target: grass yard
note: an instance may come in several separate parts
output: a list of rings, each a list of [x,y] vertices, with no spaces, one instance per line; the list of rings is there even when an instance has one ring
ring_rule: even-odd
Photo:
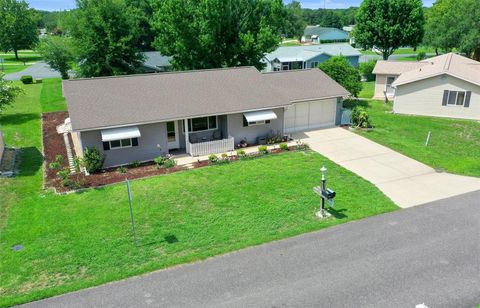
[[[40,136],[40,111],[64,107],[59,97],[59,81],[25,86],[26,94],[0,117],[7,143],[22,148],[20,174],[14,179],[0,179],[0,275],[0,307],[9,306],[88,287],[174,265],[202,259],[246,247],[284,238],[377,214],[397,210],[396,206],[373,185],[313,152],[291,152],[262,158],[132,181],[133,203],[139,241],[138,248],[132,242],[130,221],[125,186],[121,184],[67,195],[57,195],[42,190],[42,162]],[[338,191],[333,219],[318,221],[313,215],[319,204],[319,198],[312,191],[312,187],[319,184],[319,169],[323,162],[328,169],[329,186]],[[11,246],[23,244],[24,250],[14,252]]]
[[[471,120],[450,119],[431,117],[392,114],[392,103],[386,105],[381,101],[367,99],[357,103],[367,107],[374,129],[370,131],[356,131],[360,134],[376,142],[380,143],[408,156],[420,161],[435,168],[458,174],[480,177],[480,122]],[[371,98],[373,93],[370,89],[372,85],[366,84],[360,96],[366,98]],[[425,146],[426,136],[431,130],[431,138],[428,146]],[[353,103],[346,103],[348,107],[353,107]]]
[[[38,62],[43,58],[40,55],[32,51],[19,51],[19,60],[16,60],[15,56],[13,52],[7,53],[0,53],[0,59],[3,59],[3,63],[4,64],[0,63],[0,72],[7,74],[21,71]]]
[[[362,82],[362,90],[359,94],[360,99],[361,98],[365,98],[370,99],[374,96],[375,86],[375,81],[370,81],[368,82]]]
[[[419,52],[423,51],[427,53],[435,53],[435,50],[431,48],[423,47],[421,47],[414,51],[413,48],[400,48],[394,51],[393,55],[411,54],[415,54],[415,55]],[[361,50],[361,53],[365,55],[377,55],[377,53],[370,50]]]

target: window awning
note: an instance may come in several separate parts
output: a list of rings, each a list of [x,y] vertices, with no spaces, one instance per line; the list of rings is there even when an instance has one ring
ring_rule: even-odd
[[[248,112],[244,113],[245,119],[246,117],[247,122],[253,122],[270,120],[277,119],[277,115],[271,110],[261,110],[263,111]]]
[[[109,141],[125,139],[133,138],[137,138],[141,136],[139,129],[135,126],[130,126],[132,127],[125,127],[109,129],[101,130],[102,140],[103,141]]]

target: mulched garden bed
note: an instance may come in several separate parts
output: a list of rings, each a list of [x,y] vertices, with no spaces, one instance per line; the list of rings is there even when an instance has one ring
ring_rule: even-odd
[[[71,180],[75,185],[72,187],[64,187],[57,175],[58,170],[53,170],[48,167],[51,162],[55,162],[56,155],[63,155],[62,168],[68,167],[68,160],[63,135],[58,134],[56,130],[57,126],[64,123],[64,121],[68,116],[68,112],[53,112],[42,114],[42,122],[44,154],[44,159],[46,163],[45,169],[45,188],[52,188],[58,193],[63,193],[77,189],[97,187],[121,182],[127,179],[135,179],[172,173],[187,170],[188,168],[184,166],[176,166],[169,168],[159,168],[152,162],[143,163],[135,167],[127,167],[124,173],[119,172],[119,168],[107,168],[98,173],[86,176],[82,173],[76,174],[71,176]],[[212,164],[209,160],[199,161],[192,164],[193,168],[199,168],[208,166]],[[228,161],[236,161],[241,159],[237,155],[228,157]],[[259,157],[259,153],[247,154],[247,158]],[[268,151],[273,154],[282,152],[279,148]],[[70,136],[69,136],[73,154],[74,154],[73,144]],[[296,146],[291,146],[288,150],[295,150]],[[216,164],[226,163],[220,159]]]

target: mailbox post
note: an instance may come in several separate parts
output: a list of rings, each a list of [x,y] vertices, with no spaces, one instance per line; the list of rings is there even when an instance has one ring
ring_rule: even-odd
[[[321,181],[321,185],[313,188],[314,192],[320,196],[320,209],[317,213],[316,211],[316,216],[319,218],[327,218],[331,216],[329,212],[325,210],[325,202],[328,201],[331,207],[332,205],[333,207],[333,201],[336,195],[336,193],[332,190],[327,188],[326,185],[326,174],[327,168],[323,165],[321,169],[320,170],[322,174]]]

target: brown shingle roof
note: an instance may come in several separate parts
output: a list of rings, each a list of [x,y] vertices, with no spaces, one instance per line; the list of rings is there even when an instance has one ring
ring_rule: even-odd
[[[232,113],[285,106],[296,100],[344,96],[349,93],[318,69],[264,74],[253,67],[234,68],[140,75],[87,79],[69,80],[63,82],[64,94],[67,100],[73,130],[83,130],[157,122],[208,115]]]

